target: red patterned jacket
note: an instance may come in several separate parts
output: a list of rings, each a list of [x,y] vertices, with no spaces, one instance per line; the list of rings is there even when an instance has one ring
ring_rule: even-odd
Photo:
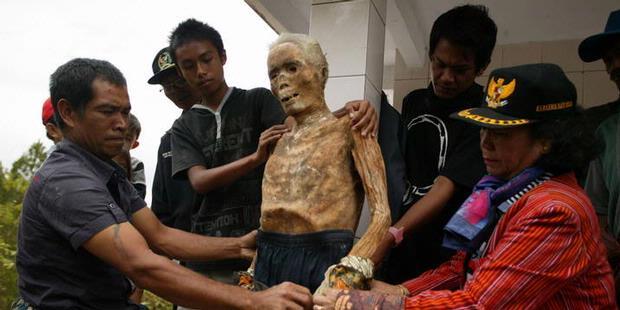
[[[410,292],[412,297],[405,299],[405,309],[479,309],[616,309],[614,284],[610,267],[607,262],[605,249],[602,242],[597,217],[589,200],[576,181],[574,175],[570,173],[552,178],[529,192],[516,202],[499,221],[490,239],[486,255],[479,259],[473,259],[468,263],[472,273],[462,289],[464,253],[460,253],[441,266],[403,284]]]

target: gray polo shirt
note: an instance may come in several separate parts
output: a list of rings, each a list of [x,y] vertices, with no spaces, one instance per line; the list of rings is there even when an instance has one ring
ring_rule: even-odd
[[[35,175],[24,199],[18,234],[17,268],[19,275],[19,288],[22,299],[36,307],[46,309],[136,309],[137,305],[129,303],[127,296],[131,289],[130,283],[120,272],[83,249],[82,245],[93,236],[111,225],[129,221],[132,214],[146,205],[119,167],[109,161],[104,161],[66,138],[49,157]]]

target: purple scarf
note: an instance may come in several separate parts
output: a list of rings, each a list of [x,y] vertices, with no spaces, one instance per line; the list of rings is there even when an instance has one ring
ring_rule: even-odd
[[[497,208],[504,213],[519,198],[528,191],[549,178],[550,174],[545,174],[543,169],[533,167],[524,170],[512,179],[508,181],[489,175],[483,177],[475,186],[472,193],[465,201],[444,228],[445,233],[443,243],[443,247],[456,250],[463,250],[472,253],[480,248],[481,244],[487,240],[499,218],[496,211]]]

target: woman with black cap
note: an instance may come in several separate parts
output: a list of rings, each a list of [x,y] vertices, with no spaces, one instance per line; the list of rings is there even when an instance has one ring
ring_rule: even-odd
[[[350,291],[330,291],[326,296],[315,297],[315,309],[376,309],[459,308],[477,307],[493,309],[515,308],[578,309],[616,309],[614,283],[606,256],[596,215],[590,201],[576,180],[573,171],[587,164],[594,155],[594,140],[580,122],[576,104],[576,89],[558,66],[550,64],[533,64],[495,70],[489,77],[483,106],[454,113],[452,117],[481,126],[481,150],[488,175],[482,178],[467,199],[446,226],[443,246],[460,251],[452,259],[439,267],[401,285],[392,286],[375,280],[372,292]]]

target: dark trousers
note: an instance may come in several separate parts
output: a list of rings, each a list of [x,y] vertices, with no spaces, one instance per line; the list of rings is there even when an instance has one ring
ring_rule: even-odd
[[[257,238],[257,256],[254,279],[270,287],[286,281],[292,282],[306,287],[314,292],[324,279],[324,274],[329,266],[339,263],[340,259],[348,254],[353,244],[353,232],[346,230],[331,230],[312,233],[293,235],[259,231]]]

